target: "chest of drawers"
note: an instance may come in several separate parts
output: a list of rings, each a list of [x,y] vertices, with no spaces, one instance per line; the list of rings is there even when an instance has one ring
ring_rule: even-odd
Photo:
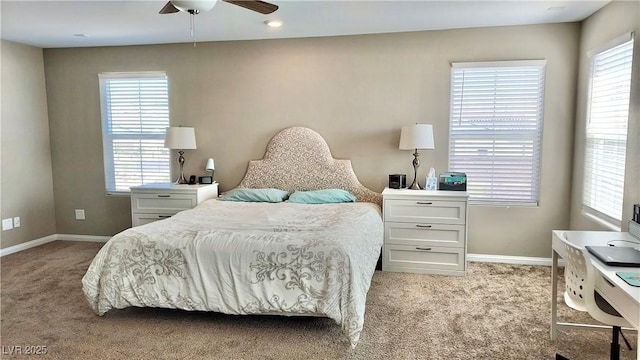
[[[170,217],[180,211],[190,209],[194,207],[201,202],[218,196],[218,183],[203,185],[189,185],[166,183],[157,183],[155,184],[146,184],[131,188],[131,200],[132,226],[137,226]]]
[[[456,191],[437,191],[398,189],[384,189],[383,195],[384,240],[383,251],[383,271],[390,271],[452,275],[464,275],[466,270],[467,208],[468,193]]]

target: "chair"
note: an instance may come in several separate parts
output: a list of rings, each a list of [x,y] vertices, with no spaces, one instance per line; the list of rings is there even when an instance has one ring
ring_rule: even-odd
[[[591,263],[591,256],[585,248],[578,247],[568,241],[564,238],[562,238],[563,245],[565,246],[567,255],[565,269],[565,288],[564,299],[566,304],[575,310],[588,312],[591,317],[600,322],[612,326],[612,340],[610,350],[610,360],[618,360],[620,351],[619,342],[619,336],[620,334],[630,350],[631,347],[621,330],[622,327],[632,327],[599,293],[595,291],[595,282],[597,274]],[[567,358],[560,355],[556,354],[556,360],[563,360]]]

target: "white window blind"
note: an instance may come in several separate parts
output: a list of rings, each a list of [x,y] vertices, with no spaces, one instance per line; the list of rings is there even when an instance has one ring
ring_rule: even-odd
[[[107,194],[129,192],[129,187],[154,182],[170,182],[170,156],[169,149],[164,148],[164,136],[169,123],[168,96],[168,81],[165,73],[145,72],[143,73],[107,73],[99,74],[101,98],[105,179]]]
[[[629,34],[623,43],[596,54],[592,57],[590,78],[591,84],[587,115],[583,201],[583,210],[590,214],[620,228],[622,217],[627,135],[632,65],[633,41]]]
[[[473,63],[452,63],[450,126],[449,171],[467,173],[467,190],[473,203],[537,205],[539,198],[539,187],[545,67],[546,61],[542,60],[508,61]]]

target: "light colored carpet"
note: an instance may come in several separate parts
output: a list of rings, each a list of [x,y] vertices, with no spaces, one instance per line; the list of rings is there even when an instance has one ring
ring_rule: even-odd
[[[549,341],[550,305],[550,267],[479,263],[469,263],[468,276],[458,277],[376,272],[368,296],[364,331],[357,347],[352,350],[337,324],[330,319],[268,316],[234,316],[221,314],[145,308],[134,308],[111,311],[102,317],[96,316],[88,306],[81,290],[81,278],[102,244],[61,241],[54,242],[1,258],[0,309],[2,358],[93,359],[457,359],[553,359],[556,351],[575,360],[608,359],[610,332],[585,330],[561,331],[557,342]],[[47,353],[45,357],[32,356],[12,357],[7,354],[11,346],[47,345]],[[563,320],[581,322],[591,321],[588,315],[567,308],[560,299],[560,314]],[[628,350],[622,345],[622,359],[636,359],[636,352]],[[629,332],[628,336],[635,349],[636,335]]]

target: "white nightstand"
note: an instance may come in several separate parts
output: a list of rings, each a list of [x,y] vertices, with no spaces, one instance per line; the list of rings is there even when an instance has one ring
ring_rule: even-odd
[[[203,185],[193,185],[165,183],[154,183],[133,187],[131,189],[131,200],[132,226],[137,226],[170,217],[175,214],[183,210],[191,209],[201,202],[218,196],[218,183]]]
[[[383,218],[384,222],[383,271],[407,272],[449,275],[465,275],[466,269],[467,209],[468,194],[463,191],[437,191],[398,189],[388,189],[383,190]]]

